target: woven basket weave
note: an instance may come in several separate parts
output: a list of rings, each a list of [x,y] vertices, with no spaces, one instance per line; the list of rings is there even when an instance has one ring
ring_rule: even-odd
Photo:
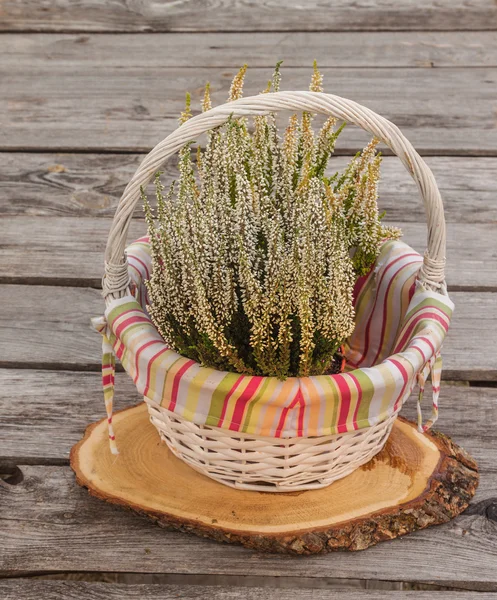
[[[280,438],[231,434],[224,429],[198,425],[182,418],[145,397],[151,420],[163,439],[174,454],[199,472],[226,485],[240,489],[262,491],[288,491],[317,489],[326,486],[350,473],[362,464],[366,463],[381,450],[389,435],[397,413],[381,423],[353,432],[328,436]]]
[[[268,491],[288,491],[321,488],[350,473],[378,453],[385,443],[401,405],[384,420],[369,427],[332,435],[309,437],[272,437],[252,435],[192,422],[145,397],[152,422],[173,453],[198,471],[224,484],[241,489]],[[359,126],[381,140],[398,156],[416,182],[424,202],[428,224],[428,246],[417,278],[426,289],[445,292],[444,276],[445,256],[445,226],[442,201],[432,173],[397,127],[372,111],[349,100],[323,93],[309,92],[276,92],[242,99],[212,109],[189,120],[155,147],[144,160],[126,188],[117,209],[106,248],[106,267],[103,283],[104,294],[108,304],[129,294],[130,281],[125,251],[127,233],[133,212],[140,197],[140,187],[146,185],[168,158],[196,136],[222,124],[230,117],[265,114],[278,110],[302,110],[334,116]],[[407,396],[415,382],[411,381],[405,390]]]

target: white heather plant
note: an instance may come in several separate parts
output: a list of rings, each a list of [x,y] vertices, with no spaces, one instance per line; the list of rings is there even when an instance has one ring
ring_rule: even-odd
[[[376,201],[381,157],[376,152],[377,140],[372,140],[349,164],[343,173],[325,177],[327,165],[343,126],[336,130],[336,119],[329,118],[316,136],[312,127],[313,115],[304,111],[302,117],[292,116],[281,140],[273,114],[255,117],[252,133],[245,118],[231,120],[208,134],[205,150],[197,149],[196,176],[189,143],[179,153],[179,180],[165,193],[158,173],[156,177],[157,211],[152,210],[142,189],[142,193],[152,251],[153,271],[147,284],[151,305],[147,308],[154,323],[168,345],[181,354],[215,369],[283,378],[336,372],[340,361],[340,347],[354,330],[353,286],[358,276],[367,273],[378,254],[382,240],[400,236],[400,230],[382,227]],[[229,102],[241,97],[246,69],[244,65],[231,84]],[[310,91],[322,91],[322,78],[315,63]],[[280,90],[279,63],[265,92]],[[202,107],[205,112],[212,106],[207,84]],[[191,117],[189,94],[181,124]]]

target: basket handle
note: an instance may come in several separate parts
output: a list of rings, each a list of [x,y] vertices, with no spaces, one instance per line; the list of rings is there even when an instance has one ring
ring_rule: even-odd
[[[445,289],[444,279],[446,232],[442,199],[432,172],[410,143],[394,124],[367,108],[350,100],[329,94],[306,91],[283,91],[244,98],[215,107],[190,119],[153,148],[144,159],[124,191],[116,211],[108,238],[105,255],[105,274],[102,282],[104,296],[108,300],[121,297],[128,293],[129,279],[125,249],[128,230],[134,210],[140,198],[140,186],[146,186],[168,158],[197,136],[223,124],[231,117],[256,116],[279,110],[304,111],[329,115],[356,125],[375,136],[388,146],[400,159],[417,184],[424,203],[428,227],[427,248],[418,278],[423,284],[432,289]]]

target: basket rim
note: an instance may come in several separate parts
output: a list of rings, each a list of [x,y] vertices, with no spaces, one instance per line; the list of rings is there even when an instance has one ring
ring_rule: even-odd
[[[386,418],[401,404],[411,392],[418,374],[440,347],[443,336],[439,331],[441,327],[439,316],[425,316],[420,330],[414,329],[405,341],[404,350],[390,355],[374,366],[357,367],[345,373],[304,377],[288,377],[283,384],[277,377],[246,375],[207,367],[187,358],[168,348],[138,299],[133,295],[128,294],[110,302],[105,312],[107,326],[114,338],[111,343],[121,345],[129,350],[123,364],[127,372],[134,380],[141,395],[161,404],[164,399],[165,384],[159,391],[142,380],[142,376],[149,368],[154,359],[151,354],[147,355],[134,347],[126,346],[126,340],[119,336],[126,315],[133,313],[141,323],[143,330],[142,339],[148,339],[153,345],[154,353],[162,353],[164,378],[175,379],[177,373],[183,372],[186,389],[181,392],[186,397],[194,385],[194,395],[198,396],[201,390],[208,396],[223,404],[237,401],[230,396],[234,386],[240,385],[240,389],[252,385],[258,406],[273,408],[276,401],[278,411],[284,410],[284,404],[278,404],[278,395],[299,399],[305,410],[323,411],[323,402],[339,405],[345,394],[350,396],[348,402],[361,403],[368,394],[371,409],[353,416],[348,413],[343,417],[345,430],[367,428],[374,422]],[[316,431],[310,429],[306,423],[302,434],[295,423],[281,428],[280,435],[286,437],[291,436],[316,435],[339,433],[342,424],[340,415],[335,417],[332,425],[328,422],[315,424]],[[205,412],[211,410],[209,405],[197,402],[192,408],[187,401],[180,399],[174,412],[196,423],[206,422],[211,416]],[[446,309],[445,325],[448,329],[453,302],[445,295],[428,289],[421,291],[420,299],[435,300]],[[248,427],[243,414],[238,417],[231,411],[226,421],[221,420],[221,428],[242,427],[246,433],[266,436],[266,429],[258,432],[257,428]],[[403,242],[394,241],[390,247],[404,246],[403,251],[413,253],[420,258],[413,265],[421,263],[421,256]],[[364,375],[371,384],[368,389],[358,383]],[[379,397],[386,397],[387,401],[378,401]],[[217,386],[223,381],[222,390]],[[141,245],[145,238],[140,238]],[[434,325],[436,320],[438,331]]]

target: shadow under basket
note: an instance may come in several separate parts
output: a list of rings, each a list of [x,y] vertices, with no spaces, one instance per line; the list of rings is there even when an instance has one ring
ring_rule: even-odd
[[[221,483],[237,489],[272,492],[285,492],[316,489],[328,486],[333,482],[346,476],[378,454],[386,442],[398,413],[393,414],[383,422],[360,430],[327,436],[280,438],[246,435],[220,428],[196,424],[181,417],[145,397],[151,421],[173,454],[188,464],[197,471]]]
[[[225,485],[242,490],[282,492],[323,488],[349,474],[381,452],[404,401],[418,381],[421,396],[424,384],[431,371],[433,390],[432,412],[425,429],[436,420],[441,363],[439,352],[450,322],[453,305],[447,295],[444,277],[446,235],[442,201],[431,171],[397,127],[369,109],[344,98],[316,92],[277,92],[236,100],[193,117],[156,146],[144,160],[123,193],[110,232],[106,250],[106,268],[102,286],[107,306],[106,317],[95,320],[104,338],[104,389],[112,453],[118,454],[112,427],[112,404],[114,389],[114,353],[118,356],[146,402],[151,421],[173,454],[197,471]],[[238,383],[220,383],[228,374],[205,368],[169,350],[148,317],[145,279],[149,278],[151,264],[148,240],[143,237],[126,249],[127,235],[133,212],[140,198],[140,187],[145,187],[163,164],[189,141],[233,118],[279,110],[304,111],[331,115],[363,128],[386,144],[398,156],[419,187],[425,206],[428,224],[428,247],[423,257],[401,241],[386,241],[370,274],[356,285],[356,329],[348,341],[347,362],[351,370],[343,374],[296,378],[291,384],[292,396],[269,381],[272,387],[255,384],[256,400],[248,394],[235,416],[236,397],[230,393]],[[290,411],[297,389],[302,416],[298,423]],[[257,411],[244,410],[249,401],[257,404]],[[418,428],[423,429],[420,409]],[[185,417],[195,415],[195,423]]]

